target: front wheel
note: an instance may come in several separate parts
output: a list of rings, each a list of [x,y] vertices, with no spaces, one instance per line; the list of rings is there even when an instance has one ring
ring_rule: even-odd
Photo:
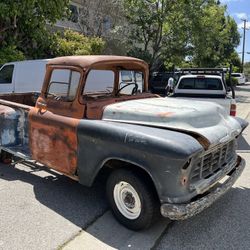
[[[129,228],[133,230],[139,230],[144,229],[150,226],[159,213],[159,202],[156,198],[156,196],[152,190],[151,185],[147,185],[140,177],[132,173],[131,171],[119,169],[114,171],[108,178],[106,191],[108,200],[111,208],[116,218],[124,225]]]

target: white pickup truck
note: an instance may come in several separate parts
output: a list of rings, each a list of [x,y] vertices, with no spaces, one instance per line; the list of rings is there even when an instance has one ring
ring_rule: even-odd
[[[173,90],[173,94],[170,96],[174,97],[189,98],[193,98],[194,100],[205,101],[213,102],[219,104],[224,107],[227,113],[233,116],[237,115],[236,114],[236,100],[229,95],[229,89],[223,80],[223,76],[217,75],[209,75],[189,74],[187,75],[182,75],[179,79]]]

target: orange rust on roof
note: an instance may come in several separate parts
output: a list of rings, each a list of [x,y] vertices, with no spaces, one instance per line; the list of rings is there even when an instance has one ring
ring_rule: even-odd
[[[100,55],[99,55],[92,55],[88,56],[68,56],[55,58],[49,61],[47,65],[58,65],[73,66],[77,66],[85,69],[90,68],[110,68],[110,66],[114,67],[115,66],[119,66],[130,69],[144,68],[144,70],[148,70],[148,64],[142,60],[136,58],[123,56]]]

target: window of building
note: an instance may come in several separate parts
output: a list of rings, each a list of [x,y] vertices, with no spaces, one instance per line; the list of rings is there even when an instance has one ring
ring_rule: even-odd
[[[69,20],[75,23],[79,22],[78,21],[79,13],[77,6],[71,4],[69,7],[71,13],[70,14]]]
[[[105,17],[103,21],[103,30],[104,32],[108,32],[111,28],[111,21],[110,17]]]

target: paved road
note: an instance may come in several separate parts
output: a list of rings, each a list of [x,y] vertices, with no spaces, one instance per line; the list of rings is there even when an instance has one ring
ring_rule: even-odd
[[[240,141],[240,154],[247,159],[248,164],[243,176],[238,181],[231,191],[215,204],[201,214],[189,220],[181,222],[176,222],[169,224],[167,220],[162,220],[149,230],[137,233],[127,230],[115,221],[107,210],[102,179],[91,189],[85,188],[58,173],[44,169],[39,169],[18,164],[15,168],[0,164],[0,250],[29,249],[55,249],[65,244],[65,249],[109,249],[113,248],[126,249],[148,249],[152,247],[158,249],[250,249],[250,148],[248,141],[250,142],[250,127],[244,134]],[[250,85],[237,87],[238,105],[238,114],[242,117],[246,117],[250,110]],[[77,235],[74,241],[69,241]]]
[[[244,131],[243,136],[239,141],[239,152],[241,156],[245,158],[247,163],[243,174],[236,183],[233,188],[212,206],[195,217],[185,221],[172,223],[167,232],[162,237],[158,245],[155,249],[169,249],[173,250],[182,249],[205,249],[231,249],[250,250],[250,144],[250,127],[248,127],[246,131]],[[248,117],[248,121],[250,122],[249,111],[250,113],[250,83],[246,85],[237,87],[237,92],[238,114],[243,117]]]
[[[17,249],[33,250],[46,249],[54,249],[63,244],[78,233],[83,228],[85,228],[97,218],[104,213],[107,208],[102,183],[97,184],[91,189],[85,188],[65,177],[56,173],[20,165],[15,168],[0,164],[0,249],[8,250]]]

